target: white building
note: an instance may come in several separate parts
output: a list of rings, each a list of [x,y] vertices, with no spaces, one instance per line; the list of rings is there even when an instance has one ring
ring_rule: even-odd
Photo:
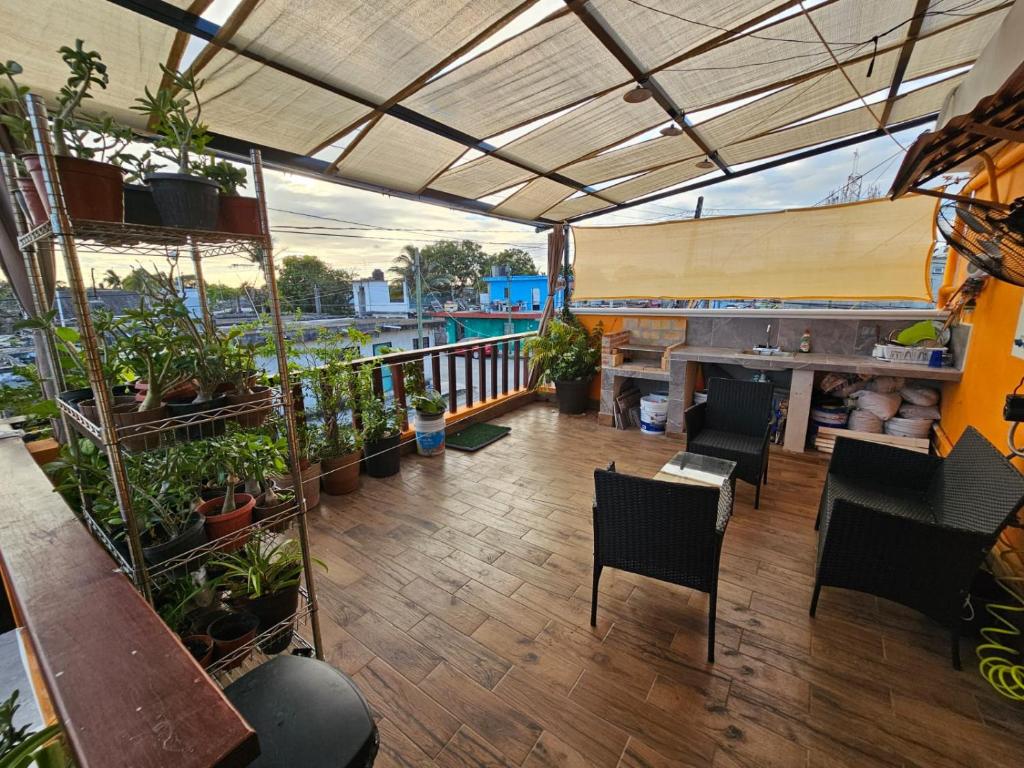
[[[390,283],[385,279],[375,276],[370,278],[353,280],[352,285],[353,296],[352,304],[357,317],[371,315],[402,315],[413,311],[407,286],[403,283]]]

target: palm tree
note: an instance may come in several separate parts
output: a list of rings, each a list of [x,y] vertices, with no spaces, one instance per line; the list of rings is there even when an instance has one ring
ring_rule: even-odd
[[[419,249],[411,245],[407,245],[402,248],[402,253],[393,260],[393,266],[389,268],[388,272],[395,276],[396,280],[406,283],[414,292],[416,283],[416,259]],[[420,254],[420,265],[422,288],[425,293],[438,290],[441,284],[441,277],[432,273],[430,259]]]
[[[108,269],[101,280],[101,284],[110,289],[118,289],[122,288],[122,278],[112,269]]]

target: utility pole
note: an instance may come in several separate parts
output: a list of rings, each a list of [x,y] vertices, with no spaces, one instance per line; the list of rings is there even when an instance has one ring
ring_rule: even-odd
[[[507,284],[506,293],[507,315],[508,317],[505,329],[505,334],[514,334],[514,326],[512,314],[512,295],[511,291],[512,283],[512,277],[511,266],[506,265],[506,282]]]
[[[93,296],[94,300],[98,300],[98,292],[95,279],[95,269],[94,267],[90,269]]]
[[[313,288],[315,313],[320,314],[322,310],[320,292],[318,284],[314,284]]]
[[[414,265],[415,269],[416,310],[417,320],[417,331],[420,346],[423,346],[423,338],[422,295],[421,258],[419,247],[415,251]]]

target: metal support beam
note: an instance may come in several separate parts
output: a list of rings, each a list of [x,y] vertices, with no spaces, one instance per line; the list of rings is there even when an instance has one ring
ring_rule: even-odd
[[[398,104],[385,106],[342,87],[332,84],[219,37],[220,27],[194,14],[176,7],[162,0],[107,0],[114,4],[194,36],[294,78],[364,106],[378,114],[385,114],[469,148],[494,157],[535,175],[555,181],[576,190],[604,199],[593,189],[561,174],[551,172],[502,154],[498,148],[477,137]]]
[[[785,165],[799,160],[806,159],[835,150],[844,148],[887,135],[881,128],[870,132],[846,138],[733,172],[730,176],[722,176],[654,194],[608,208],[579,215],[568,220],[570,224],[663,199],[720,183]],[[892,133],[924,125],[935,120],[936,112],[887,127],[888,132]]]
[[[908,28],[907,34],[896,64],[885,104],[880,119],[882,125],[886,125],[896,99],[925,18],[931,0],[918,0]]]
[[[617,37],[589,7],[589,0],[564,0],[568,6],[607,50],[611,53],[636,81],[642,84],[652,92],[654,98],[670,118],[678,123],[684,132],[725,175],[731,175],[731,168],[719,158],[715,149],[711,147],[691,124],[683,111],[654,79],[643,68],[624,47]]]
[[[972,121],[964,128],[968,132],[1000,140],[1018,143],[1024,143],[1024,130],[1018,129],[1013,129],[992,125],[984,124]]]

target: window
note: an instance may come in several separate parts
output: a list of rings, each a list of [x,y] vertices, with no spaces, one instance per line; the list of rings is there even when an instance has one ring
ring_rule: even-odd
[[[404,283],[397,281],[388,284],[389,301],[393,303],[402,303],[404,300]]]

